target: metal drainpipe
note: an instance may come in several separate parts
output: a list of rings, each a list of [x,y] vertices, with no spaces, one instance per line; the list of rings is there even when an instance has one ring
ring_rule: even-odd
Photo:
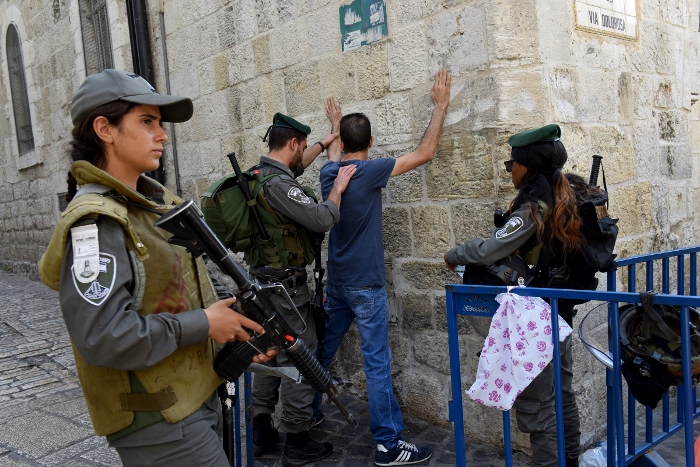
[[[148,23],[148,19],[145,0],[126,0],[126,4],[133,65],[134,71],[154,86],[155,81]],[[158,169],[146,174],[161,183],[165,183],[165,176],[161,160]]]
[[[159,10],[160,28],[162,48],[163,54],[164,70],[166,85],[166,91],[169,96],[171,92],[169,76],[169,69],[165,36],[164,13],[164,0],[159,0]],[[171,142],[173,158],[173,164],[176,186],[176,192],[178,197],[181,197],[182,193],[180,179],[176,138],[174,123],[170,122],[170,126]]]

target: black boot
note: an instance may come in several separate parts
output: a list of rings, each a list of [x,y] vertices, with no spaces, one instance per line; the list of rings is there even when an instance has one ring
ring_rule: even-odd
[[[323,459],[330,455],[333,451],[333,447],[331,443],[320,443],[314,440],[309,437],[308,431],[298,433],[288,433],[283,456],[282,462],[285,467],[297,467]]]
[[[271,414],[261,414],[253,417],[253,432],[254,454],[256,456],[261,456],[274,450],[278,440],[278,430],[272,426]]]

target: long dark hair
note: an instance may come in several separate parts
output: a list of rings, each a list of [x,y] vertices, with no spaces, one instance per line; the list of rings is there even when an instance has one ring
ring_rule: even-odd
[[[567,157],[565,148],[560,141],[546,141],[519,148],[513,148],[511,157],[528,168],[518,194],[509,207],[512,212],[528,204],[532,218],[536,224],[538,240],[543,241],[545,225],[537,214],[539,208],[538,201],[544,202],[550,210],[546,221],[551,231],[550,239],[553,247],[573,254],[580,248],[585,240],[581,232],[582,221],[577,209],[577,193],[571,185],[578,186],[580,177],[573,174],[563,174],[561,169]]]
[[[72,139],[70,143],[69,155],[73,161],[86,161],[103,170],[105,162],[104,143],[94,131],[93,122],[99,116],[104,116],[111,125],[118,126],[124,115],[138,104],[117,100],[102,105],[83,114],[74,125],[72,132]],[[77,192],[77,181],[69,170],[67,177],[68,190],[65,201],[70,202]]]

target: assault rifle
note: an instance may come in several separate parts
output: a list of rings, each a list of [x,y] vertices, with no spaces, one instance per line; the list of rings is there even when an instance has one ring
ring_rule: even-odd
[[[216,263],[222,272],[230,276],[238,286],[240,302],[246,315],[259,322],[266,332],[261,336],[254,333],[249,341],[238,341],[226,344],[216,357],[214,367],[218,374],[232,381],[238,378],[251,363],[252,357],[272,345],[279,347],[316,391],[325,393],[353,427],[358,423],[337,398],[338,392],[328,374],[322,367],[305,344],[298,337],[300,332],[292,327],[282,315],[279,308],[271,298],[273,294],[280,295],[303,322],[303,320],[283,286],[278,283],[260,285],[257,281],[251,281],[242,266],[235,261],[230,253],[203,220],[203,215],[194,202],[190,199],[161,217],[153,224],[173,234],[168,242],[187,248],[193,256],[197,257],[203,254]]]

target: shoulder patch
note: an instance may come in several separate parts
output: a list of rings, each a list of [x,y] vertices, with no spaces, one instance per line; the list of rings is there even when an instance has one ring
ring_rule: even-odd
[[[304,192],[300,187],[291,187],[288,192],[287,197],[299,203],[304,204],[311,204],[311,199]]]
[[[515,216],[510,218],[502,228],[496,231],[495,237],[498,239],[504,238],[511,235],[516,232],[524,225],[524,221],[519,217]]]
[[[99,306],[104,302],[111,292],[116,278],[117,266],[115,256],[100,252],[99,255],[99,262],[98,273],[96,279],[89,283],[85,283],[78,280],[81,272],[76,270],[76,266],[74,263],[72,274],[74,285],[81,297],[94,306]]]

